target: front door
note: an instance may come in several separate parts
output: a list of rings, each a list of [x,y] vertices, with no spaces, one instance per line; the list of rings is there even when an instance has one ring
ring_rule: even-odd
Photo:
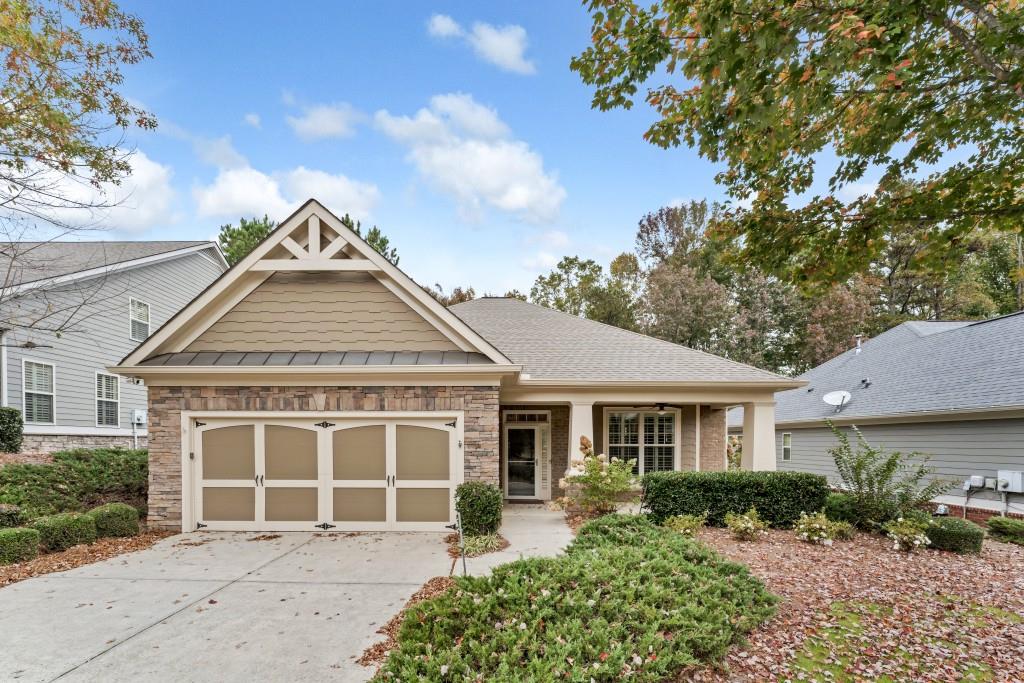
[[[506,428],[505,495],[509,498],[523,498],[534,499],[538,498],[538,490],[541,438],[540,428],[533,426],[526,427],[510,426]]]

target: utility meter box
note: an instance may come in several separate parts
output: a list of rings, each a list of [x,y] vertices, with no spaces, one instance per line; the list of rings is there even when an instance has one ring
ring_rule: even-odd
[[[1024,493],[1024,471],[999,470],[997,474],[998,481],[997,486],[999,491],[1011,493]]]
[[[132,423],[137,426],[143,426],[143,427],[147,425],[147,409],[133,409]]]

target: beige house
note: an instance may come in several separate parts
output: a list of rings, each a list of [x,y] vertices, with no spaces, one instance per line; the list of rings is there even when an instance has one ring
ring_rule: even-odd
[[[167,527],[243,530],[436,530],[453,520],[455,486],[468,479],[498,483],[509,500],[541,501],[562,495],[557,485],[582,435],[593,439],[599,452],[636,460],[638,473],[660,470],[716,470],[725,468],[726,408],[744,405],[744,464],[751,469],[775,469],[774,394],[802,383],[690,349],[511,299],[485,298],[445,308],[312,199],[111,371],[143,380],[149,386],[150,523]]]

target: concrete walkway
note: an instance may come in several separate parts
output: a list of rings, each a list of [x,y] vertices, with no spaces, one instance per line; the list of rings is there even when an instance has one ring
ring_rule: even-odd
[[[305,680],[366,681],[374,672],[355,663],[362,651],[381,637],[375,633],[427,579],[448,573],[451,563],[440,533],[286,534],[258,541],[258,534],[208,532],[173,536],[146,550],[61,573],[35,578],[0,589],[0,681],[168,681]],[[486,573],[495,565],[525,556],[555,554],[572,537],[560,514],[535,507],[507,507],[503,531],[512,546],[500,553],[469,560],[471,573]]]

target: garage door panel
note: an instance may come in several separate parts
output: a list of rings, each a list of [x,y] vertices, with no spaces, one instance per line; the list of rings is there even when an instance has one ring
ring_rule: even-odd
[[[396,479],[401,480],[448,480],[450,476],[450,433],[446,430],[429,427],[399,424],[396,428]]]
[[[318,433],[310,429],[272,424],[267,424],[264,429],[265,457],[265,478],[273,480],[317,480],[319,475],[318,460]]]
[[[265,521],[291,522],[314,521],[318,518],[318,488],[310,487],[267,487],[265,491]]]
[[[216,522],[252,522],[256,520],[256,512],[255,487],[230,487],[208,486],[203,488],[202,495],[202,513],[204,520]]]
[[[208,480],[253,479],[256,475],[255,450],[255,427],[251,425],[233,425],[229,426],[208,428],[201,433],[203,458],[202,465],[202,477]]]
[[[333,489],[333,522],[387,522],[387,490],[381,487],[373,488],[356,488],[341,487]]]
[[[402,523],[448,522],[450,517],[450,488],[397,488],[396,493],[396,521]]]
[[[386,441],[386,427],[382,424],[338,429],[332,436],[333,455],[332,459],[334,480],[384,480],[387,472]]]

